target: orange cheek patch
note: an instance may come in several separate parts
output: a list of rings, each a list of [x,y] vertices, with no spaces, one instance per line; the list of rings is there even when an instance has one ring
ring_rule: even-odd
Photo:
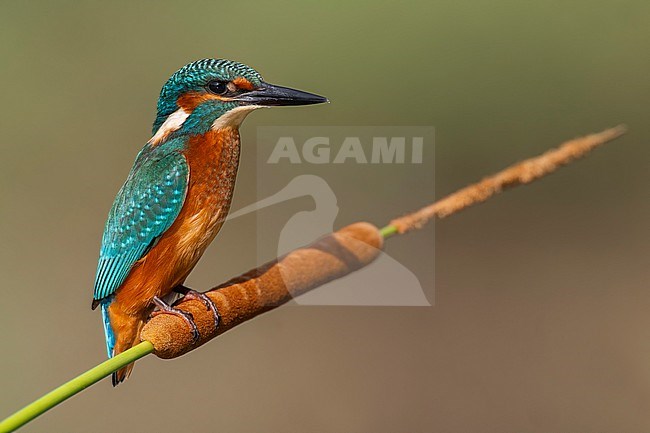
[[[237,77],[232,81],[238,88],[246,90],[253,90],[254,88],[253,84],[250,81],[243,77]]]
[[[182,108],[185,112],[190,113],[198,106],[205,102],[212,100],[225,100],[215,95],[204,93],[190,92],[185,94],[178,98],[177,103],[178,107]]]

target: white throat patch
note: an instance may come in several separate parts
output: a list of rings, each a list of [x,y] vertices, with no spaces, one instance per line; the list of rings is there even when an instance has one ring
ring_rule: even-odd
[[[245,105],[234,108],[215,120],[212,125],[212,129],[215,130],[221,129],[227,127],[238,127],[243,121],[248,114],[256,109],[265,107],[257,105]]]

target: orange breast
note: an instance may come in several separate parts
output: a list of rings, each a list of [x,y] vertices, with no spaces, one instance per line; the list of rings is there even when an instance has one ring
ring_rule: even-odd
[[[117,292],[115,301],[129,314],[148,314],[153,297],[168,295],[176,285],[182,284],[220,229],[229,211],[237,172],[240,148],[239,134],[237,128],[225,128],[191,138],[185,155],[190,168],[190,179],[184,204],[178,217],[148,254],[136,263],[126,279]]]

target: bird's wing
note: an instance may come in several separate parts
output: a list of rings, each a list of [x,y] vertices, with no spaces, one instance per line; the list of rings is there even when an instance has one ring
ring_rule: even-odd
[[[185,158],[180,152],[174,151],[158,157],[140,154],[127,180],[119,192],[111,209],[104,230],[94,288],[94,300],[98,301],[113,294],[126,278],[133,265],[149,251],[176,219],[184,203],[189,179],[189,167]]]

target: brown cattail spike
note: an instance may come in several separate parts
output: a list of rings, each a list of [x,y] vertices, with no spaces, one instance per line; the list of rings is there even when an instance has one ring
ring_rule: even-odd
[[[141,339],[150,341],[154,346],[154,352],[158,357],[167,359],[177,357],[206,342],[233,327],[262,313],[285,303],[294,297],[328,282],[346,275],[370,263],[380,254],[383,243],[383,239],[378,229],[370,223],[355,223],[322,238],[308,246],[295,250],[276,260],[253,270],[206,293],[209,298],[216,304],[221,316],[221,322],[218,329],[214,328],[213,316],[200,301],[192,300],[180,303],[179,308],[192,314],[201,336],[197,343],[193,344],[190,330],[186,323],[178,317],[170,315],[159,315],[151,319],[145,326],[141,333]]]
[[[432,218],[442,218],[458,212],[472,205],[483,202],[507,188],[529,183],[553,172],[559,168],[575,160],[583,157],[593,149],[623,135],[627,129],[623,124],[600,132],[582,137],[565,142],[557,148],[548,151],[541,155],[517,163],[503,170],[476,183],[463,188],[448,196],[418,211],[393,220],[388,225],[395,227],[398,233],[403,233],[420,228]]]

